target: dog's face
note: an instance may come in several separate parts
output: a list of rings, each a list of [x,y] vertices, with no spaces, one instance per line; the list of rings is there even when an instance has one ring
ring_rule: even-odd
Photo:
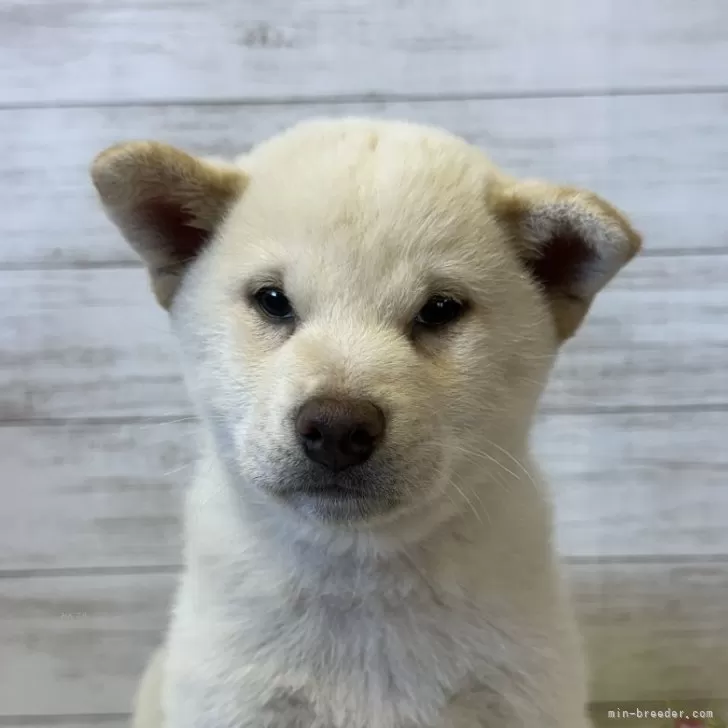
[[[202,161],[163,145],[135,143],[110,149],[95,161],[93,177],[108,212],[148,265],[158,299],[170,309],[188,360],[190,379],[227,470],[242,492],[267,494],[312,517],[347,522],[377,519],[443,498],[468,505],[462,482],[472,471],[493,472],[509,464],[502,456],[523,441],[557,346],[576,329],[595,294],[639,248],[639,238],[615,209],[589,193],[537,183],[516,183],[498,172],[476,149],[440,131],[404,124],[349,120],[306,123],[262,145],[233,167]]]

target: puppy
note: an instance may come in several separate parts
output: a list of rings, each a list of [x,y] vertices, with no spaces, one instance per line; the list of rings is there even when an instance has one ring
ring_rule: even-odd
[[[592,193],[533,181],[519,182],[498,171],[480,151],[443,131],[404,123],[347,119],[309,121],[259,146],[233,165],[202,160],[160,143],[134,142],[110,148],[95,159],[91,175],[107,212],[146,264],[157,300],[168,309],[183,355],[188,383],[203,425],[202,454],[186,504],[186,560],[166,644],[149,666],[137,699],[136,726],[161,728],[586,728],[586,679],[580,642],[552,544],[552,517],[547,490],[528,450],[529,429],[558,346],[575,332],[597,293],[638,250],[641,240],[619,212]]]

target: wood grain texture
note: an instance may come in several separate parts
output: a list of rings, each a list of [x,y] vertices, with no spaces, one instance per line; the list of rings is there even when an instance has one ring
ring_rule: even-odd
[[[0,570],[93,567],[119,567],[178,564],[181,558],[180,521],[182,492],[191,475],[188,466],[194,454],[195,426],[191,421],[158,424],[142,423],[131,425],[107,424],[0,428],[0,450],[3,454],[3,481],[0,489],[5,505],[0,512]]]
[[[3,480],[0,490],[5,505],[0,511],[0,572],[33,569],[177,566],[181,559],[180,525],[181,496],[192,474],[188,464],[195,458],[196,426],[192,421],[167,423],[105,424],[0,428],[0,450],[3,454]],[[556,506],[557,540],[563,554],[572,558],[621,558],[728,554],[725,514],[728,508],[728,451],[725,447],[728,413],[673,413],[560,415],[543,418],[536,430],[536,449],[549,476]]]
[[[105,147],[122,139],[155,137],[200,153],[232,157],[247,150],[254,144],[302,119],[324,115],[372,115],[384,118],[401,118],[443,126],[485,149],[503,167],[517,176],[537,176],[592,188],[623,208],[644,233],[647,250],[728,249],[728,209],[723,202],[728,183],[728,165],[719,162],[728,144],[728,131],[723,121],[728,115],[728,94],[709,95],[350,104],[234,106],[17,110],[0,113],[0,152],[5,163],[0,178],[4,194],[4,213],[0,222],[0,264],[67,265],[132,261],[135,257],[104,218],[95,199],[86,169],[92,157]]]
[[[131,714],[87,713],[78,715],[46,715],[0,716],[0,726],[6,728],[129,728]]]
[[[142,269],[97,270],[37,270],[0,272],[0,415],[5,421],[73,417],[138,416],[186,416],[191,410],[181,379],[177,355],[164,313],[153,304]],[[726,362],[728,299],[728,255],[669,258],[643,258],[631,263],[594,305],[586,326],[565,348],[544,401],[545,409],[586,410],[632,407],[711,407],[728,405]]]
[[[727,694],[726,676],[728,672],[728,611],[725,607],[725,595],[728,589],[728,562],[710,565],[682,564],[626,564],[569,566],[569,572],[580,621],[592,667],[594,700],[607,701],[678,699],[725,699]]]
[[[542,418],[535,431],[535,450],[549,478],[556,508],[557,543],[566,557],[623,558],[650,556],[728,554],[728,533],[725,526],[725,516],[728,511],[728,449],[724,445],[728,424],[728,413],[693,412],[553,416]]]
[[[590,312],[586,324],[564,348],[544,397],[544,409],[645,408],[724,406],[728,400],[728,377],[726,373],[728,330],[725,323],[728,312],[728,290],[724,282],[728,273],[728,256],[686,257],[680,258],[644,258],[631,262],[597,299]]]
[[[309,0],[305,3],[271,0],[263,4],[236,0],[163,2],[140,0],[97,0],[88,3],[69,0],[11,0],[3,5],[0,84],[5,103],[127,101],[187,98],[191,99],[313,97],[336,95],[526,93],[721,85],[727,83],[728,11],[723,0],[693,0],[689,3],[660,0],[595,0],[587,4],[576,0],[523,0],[519,3],[452,1],[444,14],[437,0],[365,1]]]
[[[137,574],[112,576],[68,576],[0,579],[0,676],[0,711],[7,715],[27,715],[106,713],[124,713],[129,711],[134,688],[146,659],[158,642],[167,621],[169,600],[176,576],[155,574]]]
[[[0,727],[5,728],[52,728],[99,728],[129,728],[130,722],[130,716],[119,716],[115,714],[89,714],[74,716],[55,715],[43,716],[25,716],[14,718],[0,717]]]
[[[190,407],[180,377],[180,371],[166,316],[151,300],[144,271],[138,270],[20,271],[0,273],[0,299],[4,308],[0,329],[2,337],[0,375],[0,414],[6,420],[31,417],[182,414],[189,413]]]
[[[5,715],[43,715],[126,712],[145,660],[161,637],[166,622],[170,594],[175,579],[172,575],[150,574],[130,576],[65,576],[0,580],[0,649],[5,657],[0,666],[0,704]],[[600,564],[568,567],[580,620],[585,634],[594,676],[593,699],[605,701],[724,698],[728,663],[728,613],[724,608],[724,596],[728,587],[727,565],[682,565],[669,563],[612,565]]]

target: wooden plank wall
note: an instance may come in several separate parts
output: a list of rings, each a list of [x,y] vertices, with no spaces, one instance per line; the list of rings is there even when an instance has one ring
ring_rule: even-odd
[[[138,137],[160,138],[201,153],[233,154],[300,119],[312,116],[361,114],[435,122],[481,145],[510,171],[589,186],[625,208],[645,234],[647,250],[597,303],[583,333],[567,346],[545,401],[535,443],[554,479],[559,535],[592,661],[595,701],[700,700],[728,698],[728,12],[727,0],[517,0],[450,0],[445,13],[436,0],[157,0],[5,0],[0,9],[0,194],[0,447],[3,503],[0,524],[0,725],[122,726],[138,671],[160,635],[180,559],[179,500],[194,450],[195,427],[164,317],[152,304],[141,269],[95,206],[85,170],[92,155],[115,140]]]

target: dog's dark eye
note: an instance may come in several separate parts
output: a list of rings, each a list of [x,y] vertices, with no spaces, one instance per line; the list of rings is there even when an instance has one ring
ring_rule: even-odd
[[[254,296],[254,298],[258,306],[268,317],[278,320],[287,320],[292,318],[294,314],[293,308],[289,300],[283,292],[279,289],[270,287],[266,287],[258,291]]]
[[[444,296],[432,296],[425,304],[416,316],[415,321],[418,324],[430,328],[434,328],[444,326],[456,320],[463,314],[465,307],[463,303],[455,299]]]

